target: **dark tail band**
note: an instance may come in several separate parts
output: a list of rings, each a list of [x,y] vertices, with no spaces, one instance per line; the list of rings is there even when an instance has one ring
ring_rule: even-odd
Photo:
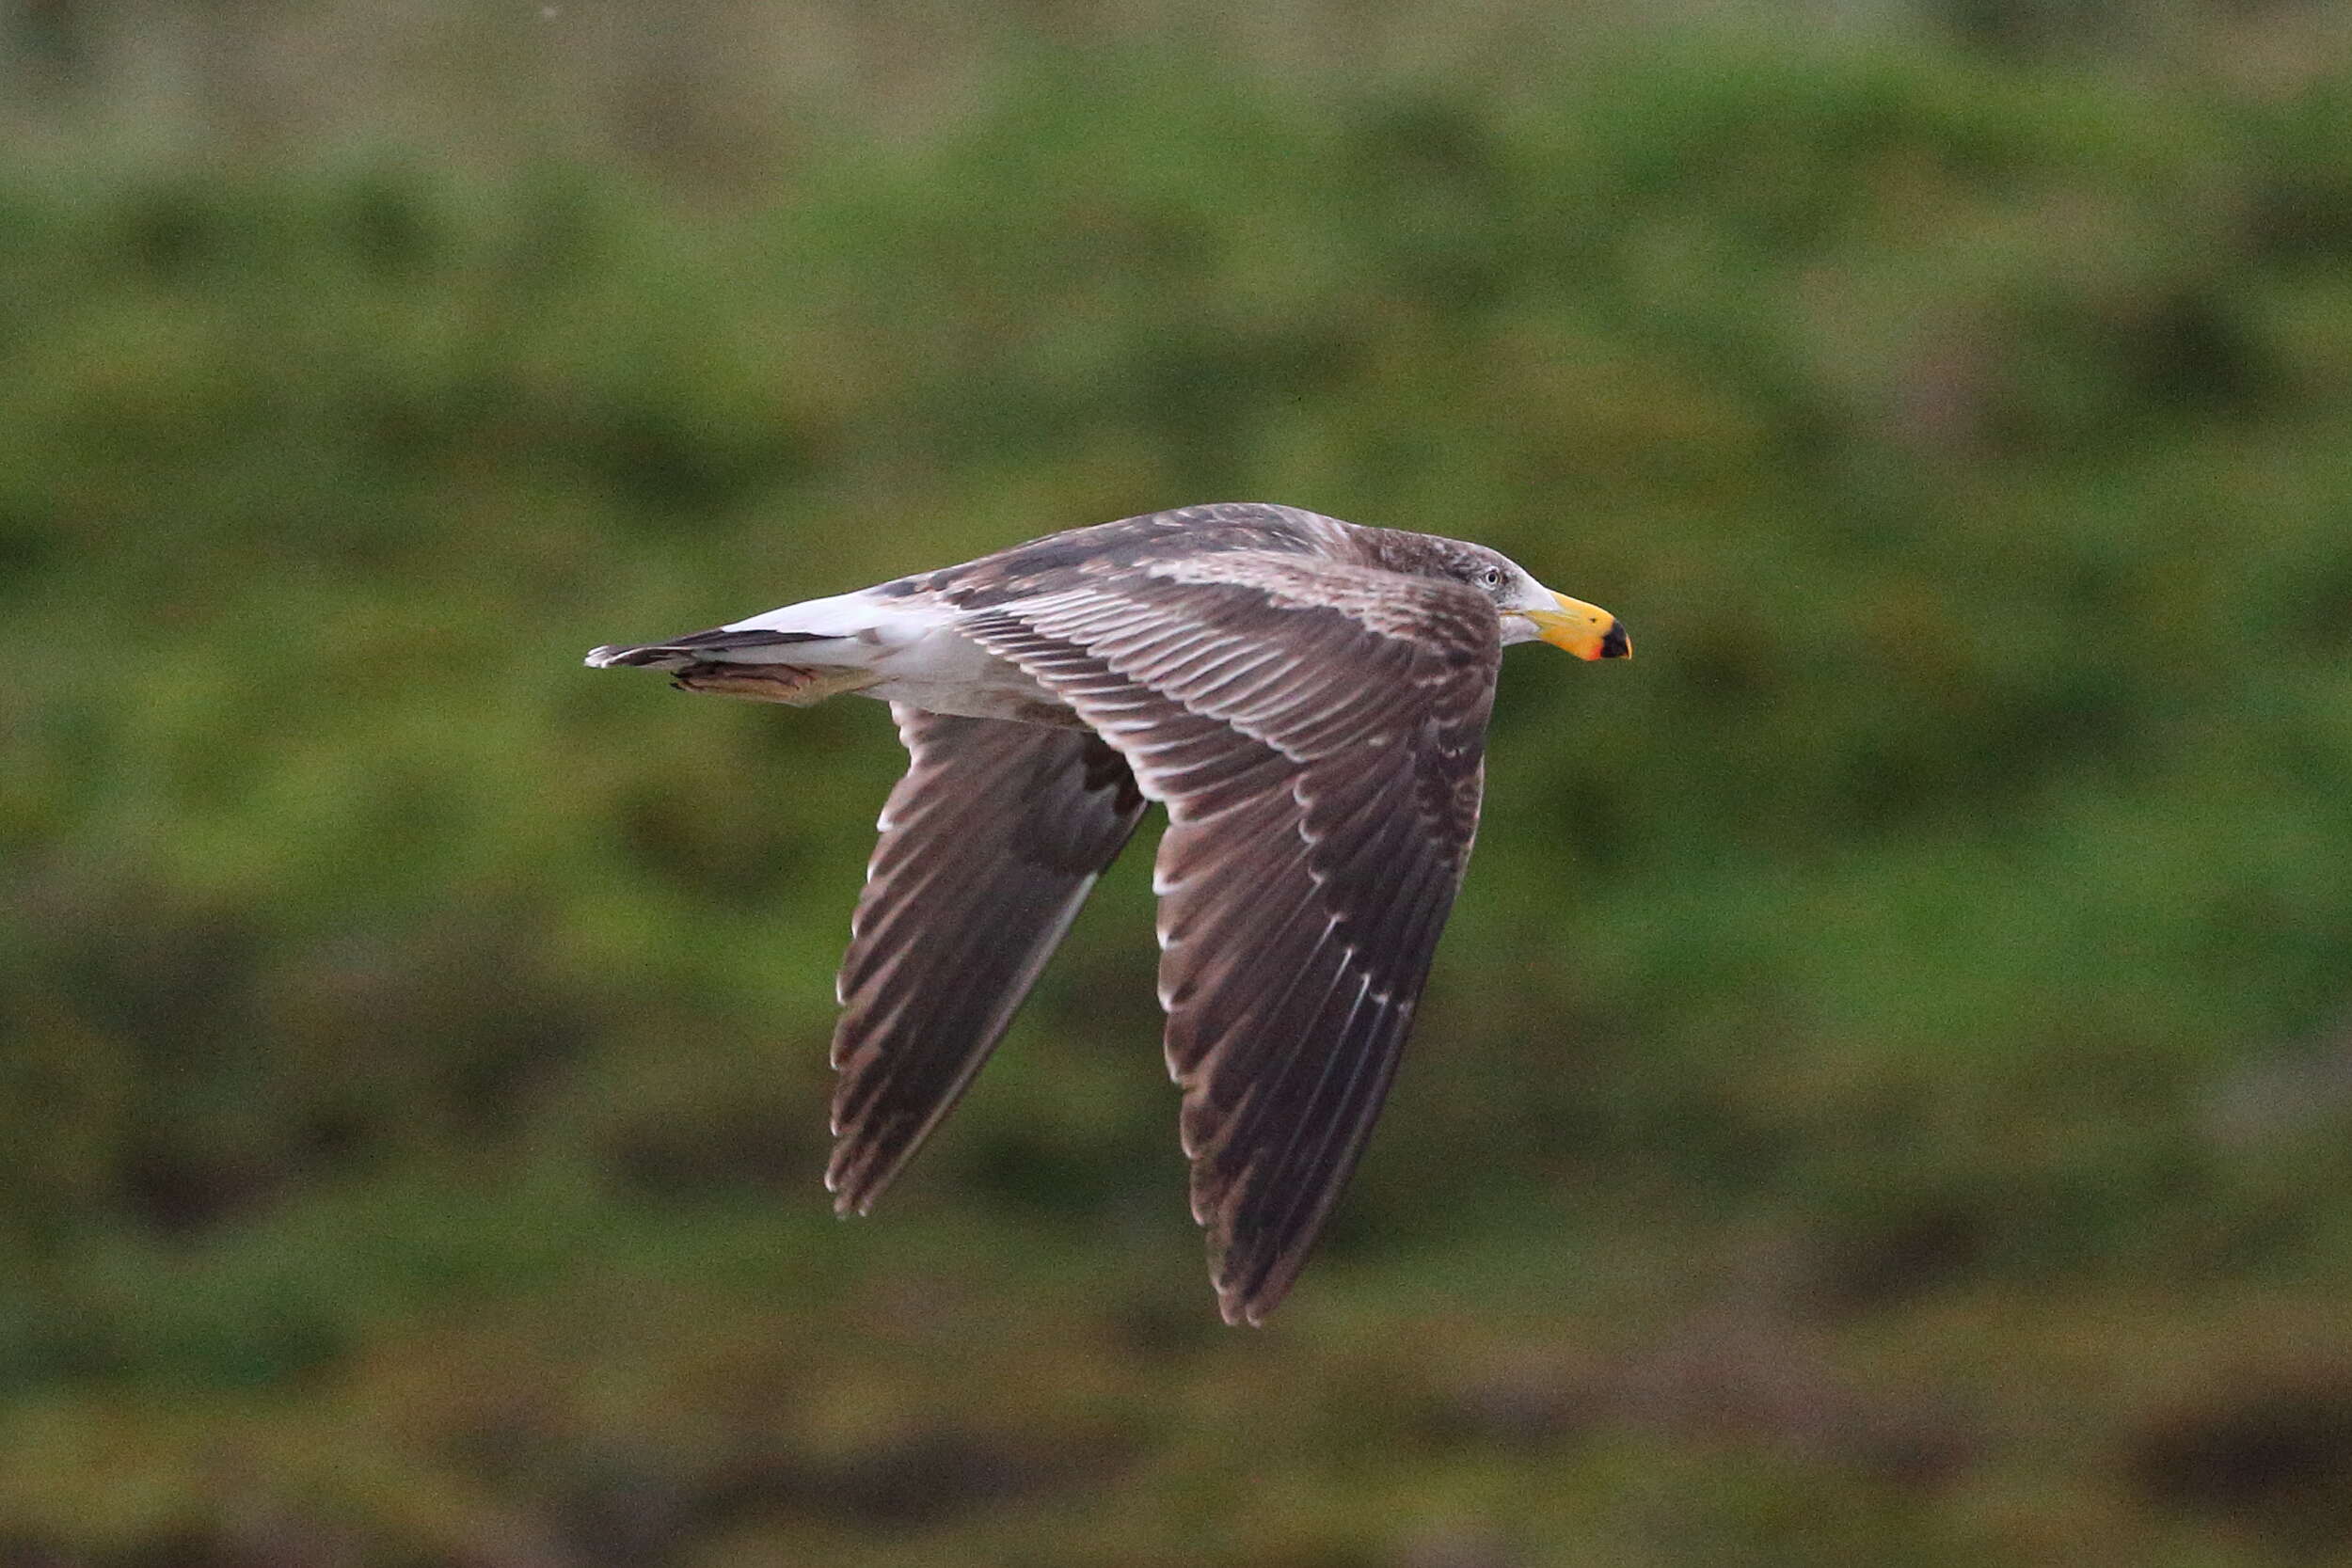
[[[773,630],[716,628],[653,644],[599,646],[589,653],[583,662],[594,668],[636,667],[677,668],[715,653],[834,640],[821,634]]]

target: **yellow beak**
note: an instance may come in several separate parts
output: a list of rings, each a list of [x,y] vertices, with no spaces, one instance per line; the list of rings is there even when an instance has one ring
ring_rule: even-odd
[[[1554,592],[1560,610],[1520,611],[1537,627],[1542,640],[1586,661],[1631,657],[1629,639],[1622,625],[1612,613],[1592,605]]]

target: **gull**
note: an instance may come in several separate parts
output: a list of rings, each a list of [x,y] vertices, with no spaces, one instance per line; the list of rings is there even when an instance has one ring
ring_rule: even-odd
[[[1494,549],[1428,534],[1361,526],[1281,505],[1244,501],[1186,507],[1052,534],[971,561],[654,643],[596,647],[586,664],[663,669],[680,689],[803,705],[852,692],[889,703],[911,766],[888,798],[839,977],[829,1185],[843,1214],[866,1212],[959,1100],[990,1053],[1099,876],[1121,850],[1151,801],[1167,808],[1153,875],[1167,1065],[1178,1086],[1194,1218],[1207,1230],[1212,1279],[1227,1323],[1258,1324],[1286,1296],[1361,1152],[1389,1087],[1471,848],[1482,800],[1484,742],[1503,646],[1540,639],[1588,661],[1629,656],[1627,632],[1608,611],[1551,591]]]

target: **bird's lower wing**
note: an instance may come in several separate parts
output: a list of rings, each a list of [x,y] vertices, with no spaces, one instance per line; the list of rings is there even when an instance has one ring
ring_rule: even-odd
[[[1086,731],[937,715],[893,705],[911,768],[888,800],[837,986],[844,1009],[834,1037],[835,1144],[827,1178],[842,1213],[866,1211],[954,1104],[994,1046],[1097,879],[1130,837],[1146,805],[1123,759]]]
[[[1246,580],[1254,562],[1227,556],[1207,563],[1220,580],[1156,580],[1143,571],[966,614],[965,633],[1050,688],[1125,754],[1142,788],[1169,809],[1156,871],[1168,1066],[1184,1092],[1183,1125],[1196,1218],[1208,1229],[1213,1276],[1228,1321],[1258,1323],[1283,1299],[1361,1151],[1390,1084],[1476,830],[1484,736],[1500,653],[1494,612],[1477,594],[1444,585],[1280,560],[1264,563],[1265,585]]]

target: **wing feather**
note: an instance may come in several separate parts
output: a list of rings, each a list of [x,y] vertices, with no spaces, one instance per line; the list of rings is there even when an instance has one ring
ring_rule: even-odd
[[[1197,1218],[1208,1230],[1214,1277],[1228,1321],[1259,1323],[1287,1292],[1361,1150],[1389,1086],[1475,832],[1483,742],[1499,661],[1499,628],[1490,602],[1459,584],[1295,554],[1258,559],[1228,551],[1206,578],[1149,562],[966,611],[962,630],[1055,691],[1127,759],[1144,794],[1166,801],[1170,818],[1155,862],[1168,1065],[1184,1093],[1182,1124]]]
[[[835,1145],[827,1178],[841,1212],[865,1212],[958,1100],[997,1042],[1097,878],[1128,840],[1146,804],[1125,762],[1098,737],[1084,731],[937,715],[893,705],[911,767],[889,799],[837,984],[843,1010],[834,1037]]]

